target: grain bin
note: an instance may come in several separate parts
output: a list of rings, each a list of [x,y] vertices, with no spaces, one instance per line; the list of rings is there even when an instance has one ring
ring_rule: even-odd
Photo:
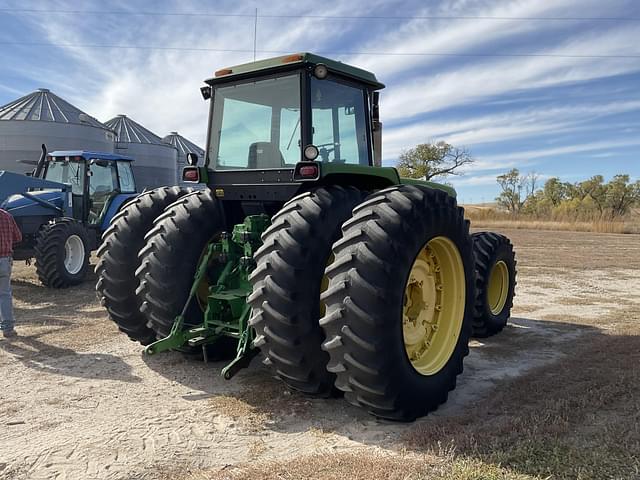
[[[186,157],[188,153],[196,153],[201,161],[204,157],[204,150],[189,140],[175,132],[172,132],[163,138],[163,142],[175,146],[178,152],[177,171],[177,181],[180,185],[184,183],[181,181],[182,175],[182,171],[186,163]],[[187,185],[193,187],[192,183]]]
[[[0,108],[0,170],[22,173],[32,169],[17,160],[38,160],[41,150],[41,144],[45,144],[49,151],[60,150],[90,150],[112,153],[114,148],[115,135],[109,128],[95,119],[46,89],[42,88],[5,105]]]
[[[105,125],[114,131],[117,137],[115,148],[116,153],[127,155],[135,159],[133,167],[139,192],[144,188],[148,189],[160,186],[176,185],[177,155],[176,147],[163,142],[161,138],[125,115],[119,115],[104,123]]]

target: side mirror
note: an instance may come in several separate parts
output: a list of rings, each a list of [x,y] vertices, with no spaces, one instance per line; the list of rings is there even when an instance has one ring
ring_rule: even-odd
[[[212,96],[212,87],[207,85],[200,88],[201,93],[204,100],[209,100]]]
[[[187,155],[186,162],[189,166],[193,166],[197,165],[198,161],[198,155],[195,153],[188,153]]]

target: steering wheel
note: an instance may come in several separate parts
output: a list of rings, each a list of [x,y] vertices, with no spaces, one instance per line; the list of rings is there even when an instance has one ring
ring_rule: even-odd
[[[336,146],[340,146],[340,143],[331,142],[329,143],[328,143],[317,145],[319,152],[320,157],[321,157],[323,162],[329,162],[329,154],[335,151]]]

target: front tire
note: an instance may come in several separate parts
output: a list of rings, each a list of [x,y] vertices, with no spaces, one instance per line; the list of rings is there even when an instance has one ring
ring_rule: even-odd
[[[326,304],[326,314],[320,321],[327,338],[322,347],[331,355],[328,370],[337,374],[336,387],[344,391],[346,400],[379,417],[396,420],[410,421],[435,409],[446,400],[463,368],[463,358],[467,355],[475,298],[473,253],[468,221],[464,219],[462,208],[456,206],[455,199],[442,191],[419,186],[399,185],[375,193],[354,209],[353,217],[343,225],[343,237],[333,245],[335,260],[326,270],[330,285],[321,298]]]
[[[71,218],[57,218],[41,228],[37,235],[35,249],[35,257],[36,271],[39,279],[43,285],[53,288],[64,288],[82,283],[85,278],[89,265],[89,256],[90,252],[88,234],[83,225]]]
[[[99,259],[95,270],[98,277],[96,288],[102,304],[107,310],[110,318],[117,324],[118,328],[132,339],[146,345],[154,341],[156,337],[155,332],[147,326],[146,317],[139,311],[141,302],[136,294],[138,283],[135,272],[139,265],[138,253],[145,244],[145,236],[151,228],[155,219],[163,212],[165,208],[190,191],[177,187],[162,187],[141,194],[121,209],[112,219],[102,238],[102,243],[97,252]]]

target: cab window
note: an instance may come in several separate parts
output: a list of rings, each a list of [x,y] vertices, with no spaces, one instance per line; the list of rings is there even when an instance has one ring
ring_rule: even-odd
[[[220,86],[215,89],[214,98],[211,140],[209,147],[209,157],[215,161],[216,169],[245,169],[280,168],[286,165],[292,165],[300,160],[301,134],[300,123],[300,75],[289,75],[272,77],[229,86]]]
[[[46,180],[71,185],[73,195],[83,195],[85,176],[83,160],[68,160],[64,157],[58,157],[48,162],[45,177]]]
[[[132,169],[131,162],[127,161],[117,161],[117,171],[119,179],[120,189],[120,193],[135,193],[136,189]]]
[[[313,138],[312,143],[318,147],[321,161],[329,162],[369,165],[369,155],[367,137],[367,128],[364,91],[360,88],[330,80],[319,80],[312,77],[311,86]]]

